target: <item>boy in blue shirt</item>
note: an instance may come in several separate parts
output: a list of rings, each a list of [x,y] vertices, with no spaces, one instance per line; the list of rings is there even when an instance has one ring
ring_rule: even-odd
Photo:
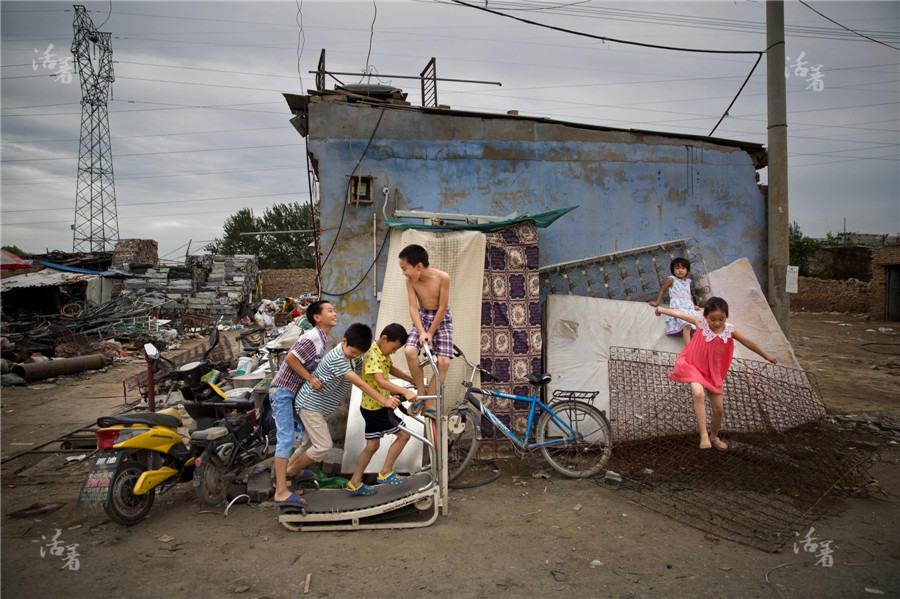
[[[354,323],[348,327],[340,344],[326,354],[312,375],[323,383],[318,389],[310,385],[304,385],[297,394],[294,404],[306,431],[303,442],[288,462],[287,476],[298,475],[306,468],[323,459],[333,446],[326,419],[346,397],[351,385],[359,387],[362,391],[388,407],[397,408],[401,402],[395,397],[386,397],[364,382],[360,376],[363,355],[372,344],[372,330],[362,323]]]

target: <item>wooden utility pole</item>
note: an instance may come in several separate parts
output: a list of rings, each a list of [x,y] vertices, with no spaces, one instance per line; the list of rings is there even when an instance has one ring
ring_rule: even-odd
[[[785,63],[784,24],[784,3],[780,0],[767,0],[766,7],[767,42],[767,98],[768,120],[768,195],[767,218],[768,247],[767,266],[767,296],[774,315],[786,337],[790,337],[789,306],[789,297],[785,289],[786,271],[789,260],[788,172]]]

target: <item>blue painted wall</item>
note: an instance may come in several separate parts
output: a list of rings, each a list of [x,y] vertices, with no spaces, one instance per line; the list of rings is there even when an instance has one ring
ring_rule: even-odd
[[[765,281],[766,231],[764,199],[757,186],[752,158],[741,148],[706,141],[624,131],[601,131],[518,118],[491,118],[314,100],[309,105],[309,146],[319,173],[323,254],[335,246],[323,269],[323,289],[333,295],[355,287],[373,260],[373,213],[377,222],[376,240],[379,248],[385,234],[382,186],[390,188],[387,215],[395,208],[443,212],[505,215],[512,212],[535,213],[572,205],[581,206],[541,232],[541,264],[564,262],[692,235],[701,241],[710,270],[745,256],[750,260],[762,285]],[[355,291],[333,299],[345,325],[356,320],[375,325],[377,309],[371,273]],[[348,178],[359,162],[358,174],[374,177],[375,204],[346,206]],[[378,264],[379,291],[385,266],[383,257]]]

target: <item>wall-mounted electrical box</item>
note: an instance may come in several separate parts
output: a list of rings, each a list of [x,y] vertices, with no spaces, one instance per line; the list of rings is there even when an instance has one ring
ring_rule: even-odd
[[[350,179],[348,203],[363,204],[369,204],[373,203],[373,176],[351,176]]]

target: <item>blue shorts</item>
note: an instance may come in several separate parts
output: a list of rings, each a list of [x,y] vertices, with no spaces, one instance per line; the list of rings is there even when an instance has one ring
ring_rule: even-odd
[[[295,394],[283,387],[275,387],[270,390],[269,395],[276,427],[276,446],[275,457],[288,459],[292,455],[295,443],[298,437],[302,440],[305,431],[301,422],[294,411],[294,400]]]

